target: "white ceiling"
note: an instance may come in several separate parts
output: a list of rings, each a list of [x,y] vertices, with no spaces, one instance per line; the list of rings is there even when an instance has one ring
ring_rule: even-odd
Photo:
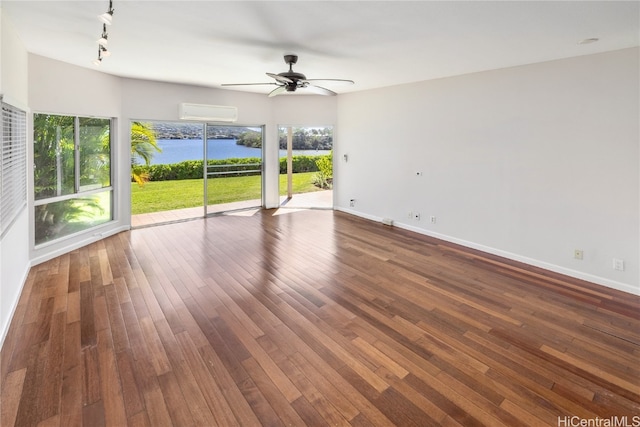
[[[222,83],[271,82],[264,72],[279,73],[288,69],[281,56],[285,53],[297,53],[299,60],[293,71],[304,73],[310,79],[353,79],[356,85],[328,87],[339,93],[361,90],[546,61],[638,46],[640,37],[640,2],[594,1],[321,1],[172,1],[114,0],[113,25],[107,28],[112,56],[104,59],[99,67],[93,65],[102,28],[96,16],[108,10],[108,0],[57,1],[1,0],[2,14],[12,23],[29,52],[118,76],[217,87]],[[266,93],[275,86],[248,86],[235,89]],[[600,39],[596,44],[578,44],[581,40],[595,37]]]

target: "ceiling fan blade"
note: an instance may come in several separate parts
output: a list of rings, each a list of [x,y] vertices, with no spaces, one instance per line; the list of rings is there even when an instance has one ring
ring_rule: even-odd
[[[268,97],[273,97],[282,93],[286,91],[286,86],[279,86],[279,87],[275,89],[268,94]]]
[[[350,80],[342,79],[306,79],[305,81],[315,85],[316,83],[322,84],[338,86],[343,86],[350,85],[354,84],[354,81]]]
[[[325,88],[319,86],[311,85],[313,84],[308,84],[304,86],[304,89],[306,89],[311,92],[322,95],[333,96],[337,95],[337,93]]]
[[[287,83],[293,83],[293,80],[290,79],[286,77],[271,73],[266,73],[268,76],[273,78],[279,82],[282,83],[286,84]]]
[[[278,83],[270,82],[268,83],[241,83],[221,84],[221,86],[240,86],[259,85],[275,85]]]

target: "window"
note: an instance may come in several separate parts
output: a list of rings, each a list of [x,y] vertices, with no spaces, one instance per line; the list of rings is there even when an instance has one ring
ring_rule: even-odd
[[[36,245],[86,230],[112,220],[111,153],[111,120],[104,118],[90,118],[41,114],[34,114],[34,201],[35,241]]]
[[[26,113],[6,103],[2,103],[2,145],[0,151],[0,196],[0,234],[4,235],[20,212],[26,203]]]

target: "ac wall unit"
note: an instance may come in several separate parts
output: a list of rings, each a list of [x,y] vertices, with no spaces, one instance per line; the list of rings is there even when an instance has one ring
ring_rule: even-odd
[[[235,122],[237,119],[237,107],[199,104],[185,103],[179,103],[179,118],[183,120],[212,121],[210,122]]]

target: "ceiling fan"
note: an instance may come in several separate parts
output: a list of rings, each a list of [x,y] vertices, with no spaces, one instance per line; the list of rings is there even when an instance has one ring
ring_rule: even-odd
[[[325,88],[317,85],[318,83],[323,84],[334,84],[347,85],[354,84],[353,80],[335,79],[307,79],[304,74],[292,71],[293,64],[297,64],[298,56],[294,54],[285,54],[284,59],[285,63],[289,65],[289,70],[278,74],[270,73],[265,73],[270,77],[276,80],[275,82],[263,83],[249,83],[223,84],[220,86],[237,86],[260,85],[276,85],[277,87],[267,95],[271,97],[288,92],[294,92],[298,89],[306,89],[307,91],[322,95],[334,96],[337,93]]]

